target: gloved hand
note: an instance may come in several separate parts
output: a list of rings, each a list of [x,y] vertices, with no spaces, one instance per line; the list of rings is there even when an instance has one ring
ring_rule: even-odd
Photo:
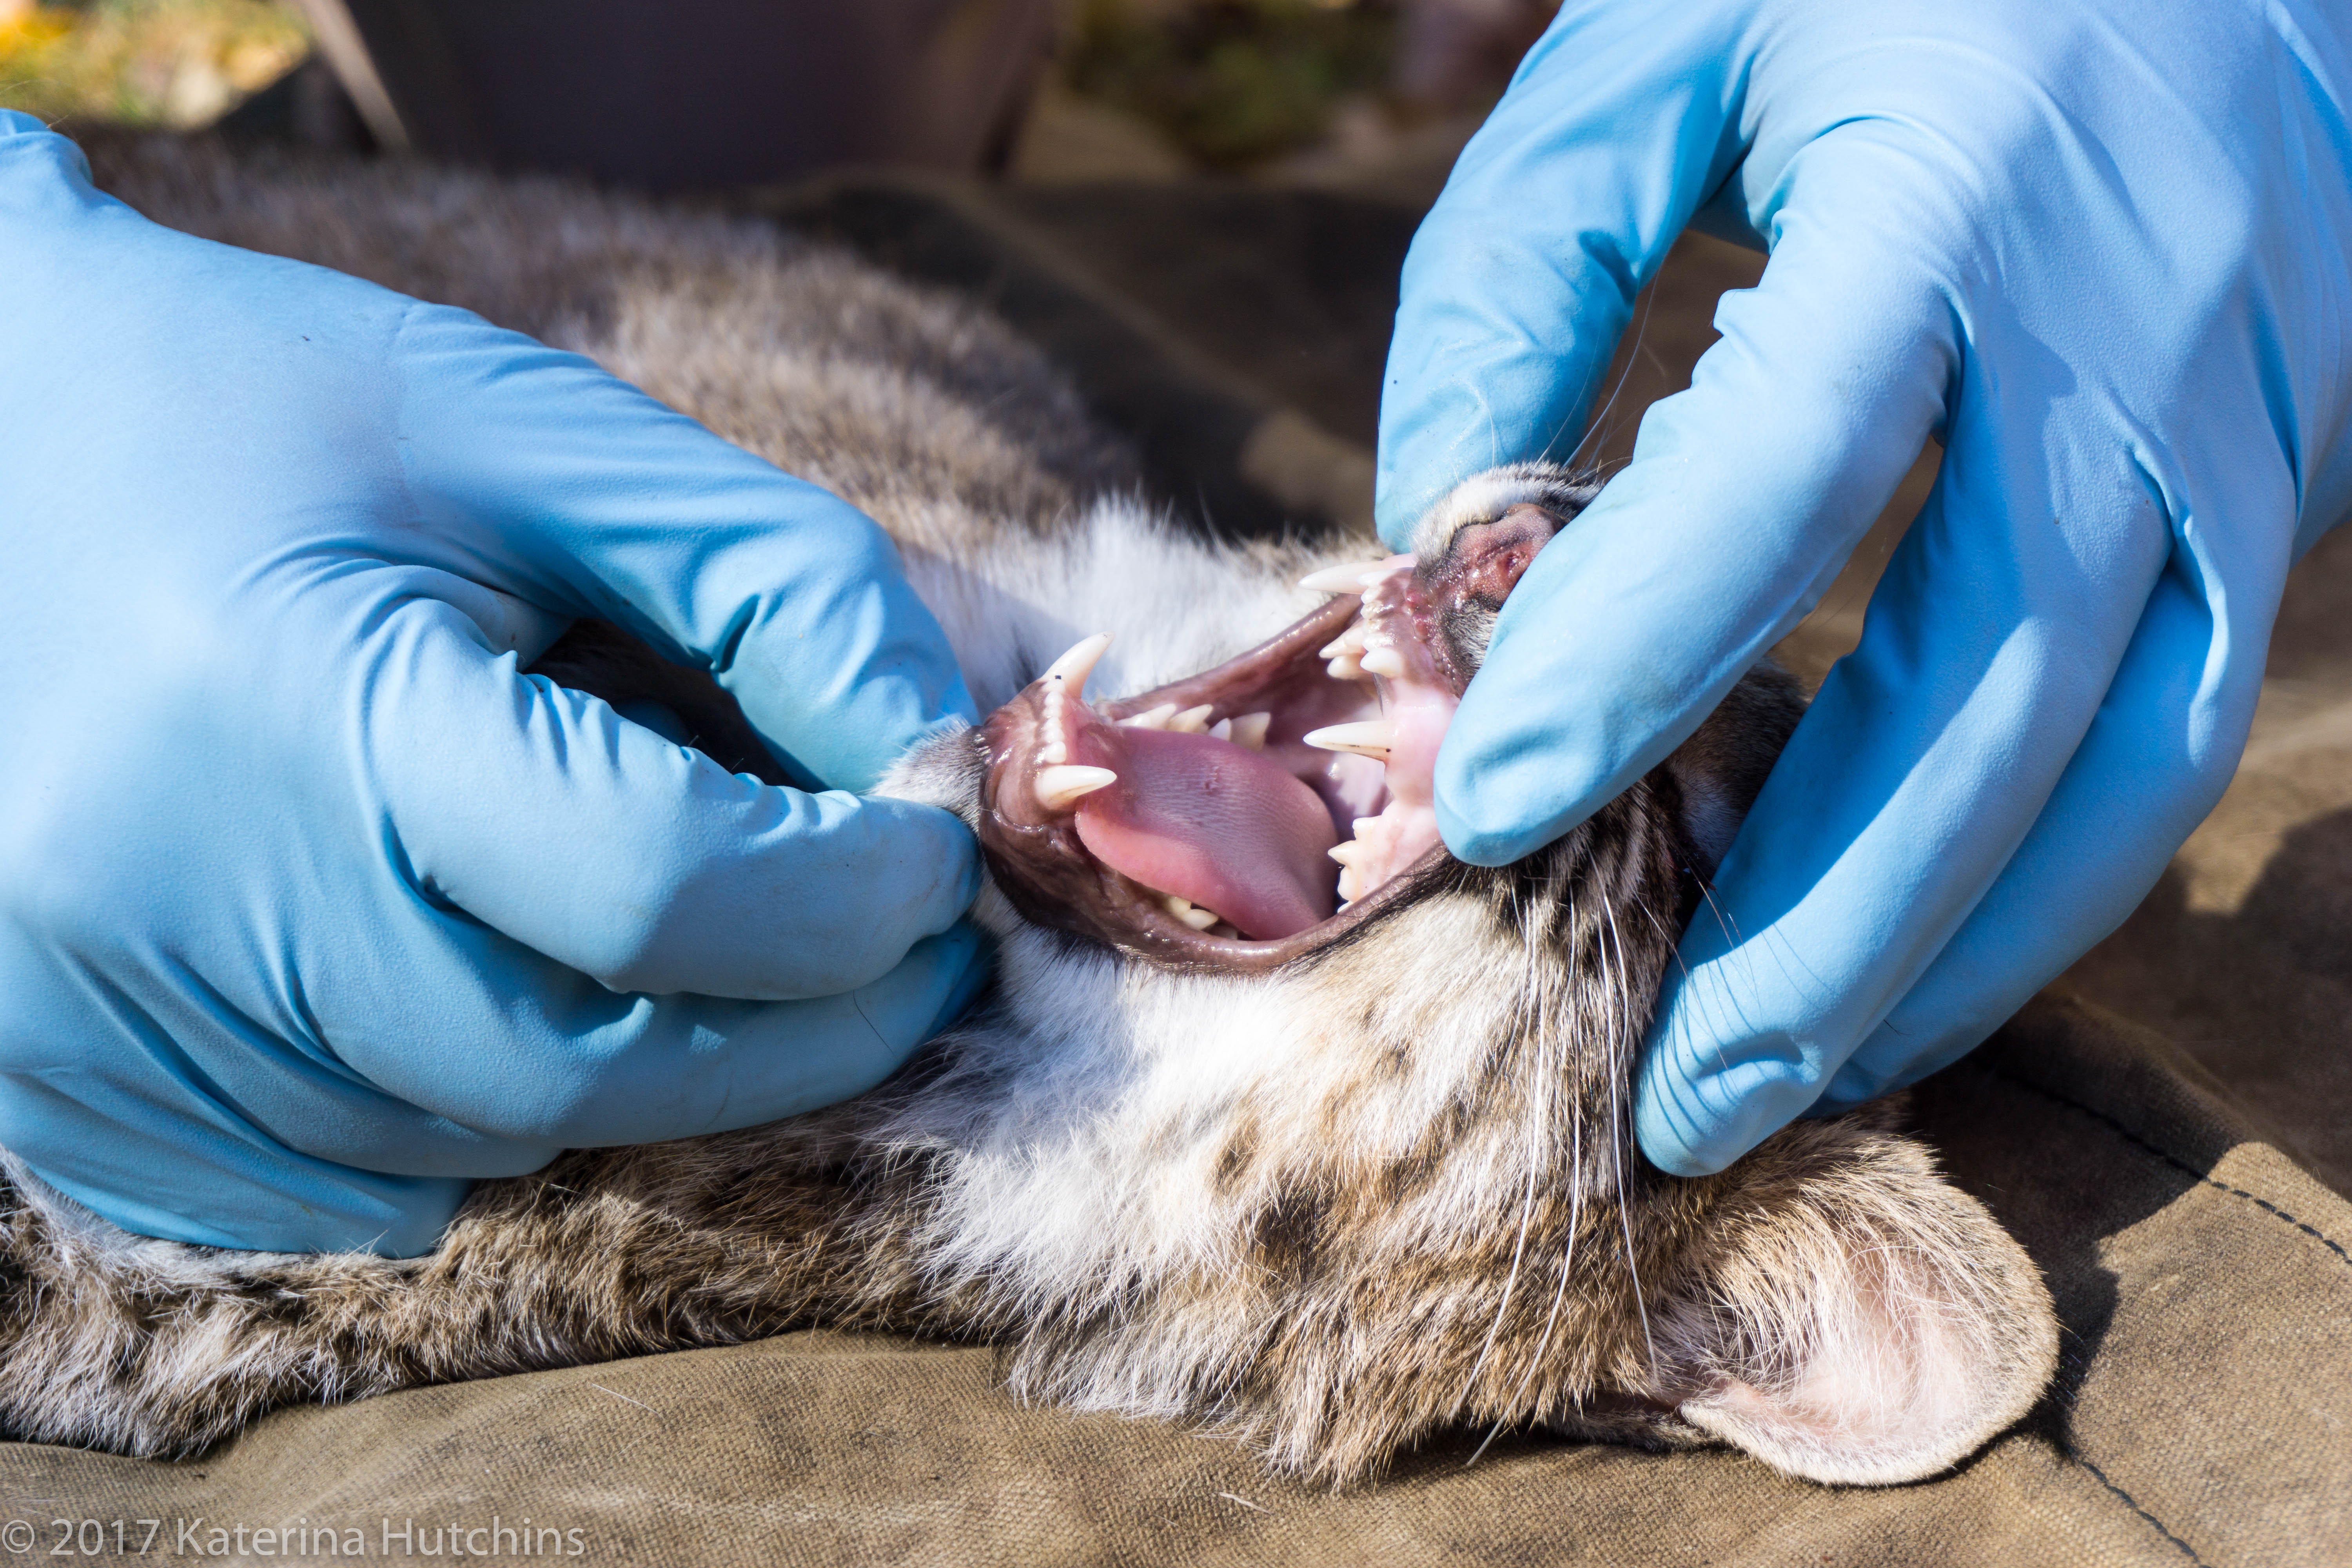
[[[1639,289],[1690,222],[1770,249],[1761,285],[1725,298],[1692,387],[1646,415],[1633,459],[1518,583],[1439,758],[1436,806],[1445,842],[1465,860],[1502,864],[1568,830],[1659,762],[1819,598],[1930,434],[1946,446],[1940,479],[1875,593],[1860,648],[1832,671],[1722,866],[1664,996],[1638,1089],[1637,1134],[1653,1162],[1680,1174],[1718,1170],[1798,1113],[1864,1100],[1952,1061],[2126,916],[2226,785],[2246,737],[2284,576],[2302,549],[2352,510],[2352,11],[2327,0],[1570,0],[1458,166],[1408,258],[1381,424],[1380,521],[1393,544],[1446,487],[1494,463],[1568,453]]]
[[[957,818],[926,805],[857,797],[913,740],[972,709],[941,631],[904,583],[890,542],[856,510],[750,457],[574,356],[345,277],[166,232],[91,189],[79,150],[21,114],[0,117],[0,1144],[52,1184],[131,1230],[201,1243],[273,1248],[428,1249],[472,1178],[533,1171],[564,1148],[666,1139],[754,1124],[854,1094],[888,1075],[976,984],[976,939],[957,920],[977,889],[977,845]],[[717,675],[813,794],[737,777],[592,700],[517,673],[573,616],[604,616]]]

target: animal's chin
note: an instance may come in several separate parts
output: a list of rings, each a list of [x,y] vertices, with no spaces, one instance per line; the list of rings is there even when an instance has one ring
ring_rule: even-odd
[[[1000,887],[1031,921],[1098,938],[1152,961],[1221,968],[1269,968],[1326,945],[1399,903],[1445,860],[1431,801],[1434,760],[1467,677],[1440,632],[1443,617],[1467,591],[1496,603],[1559,521],[1549,513],[1513,531],[1516,556],[1504,581],[1465,575],[1453,559],[1422,571],[1412,555],[1319,574],[1307,582],[1336,597],[1263,645],[1202,674],[1118,700],[1085,700],[1084,682],[1108,639],[1087,638],[985,722],[981,837]]]

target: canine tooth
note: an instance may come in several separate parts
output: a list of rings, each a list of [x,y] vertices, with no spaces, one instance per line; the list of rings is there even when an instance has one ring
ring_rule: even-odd
[[[1178,711],[1175,703],[1165,703],[1120,721],[1120,726],[1159,730],[1167,728],[1170,721]]]
[[[1368,721],[1325,727],[1309,732],[1302,738],[1307,745],[1322,750],[1350,752],[1386,761],[1394,740],[1395,724],[1389,721]]]
[[[1038,802],[1048,810],[1065,809],[1085,796],[1116,782],[1118,775],[1112,770],[1087,765],[1050,765],[1040,769],[1034,776],[1034,788]]]
[[[1233,742],[1250,750],[1258,751],[1263,749],[1271,720],[1271,713],[1260,711],[1241,715],[1231,720]]]
[[[1382,563],[1359,563],[1326,568],[1310,574],[1300,580],[1298,585],[1301,589],[1335,595],[1355,594],[1361,591],[1370,576],[1381,570]]]
[[[1233,720],[1229,718],[1219,721],[1209,728],[1208,732],[1211,737],[1223,741],[1231,742],[1233,735]]]
[[[1393,647],[1385,647],[1369,651],[1358,661],[1364,671],[1391,679],[1400,679],[1405,674],[1405,667],[1401,654]]]
[[[1334,846],[1327,851],[1328,857],[1342,866],[1354,869],[1366,854],[1369,847],[1352,839]]]
[[[1082,691],[1086,680],[1102,654],[1112,640],[1108,633],[1099,633],[1086,638],[1067,650],[1046,669],[1044,679],[1060,680],[1074,695]]]
[[[1214,710],[1213,705],[1199,705],[1178,713],[1168,721],[1167,728],[1171,731],[1188,733],[1204,733],[1209,726],[1209,717]]]

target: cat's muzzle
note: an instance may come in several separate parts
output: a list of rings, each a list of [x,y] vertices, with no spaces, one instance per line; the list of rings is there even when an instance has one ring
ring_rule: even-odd
[[[980,837],[1000,887],[1031,921],[1097,938],[1154,962],[1223,969],[1274,967],[1337,941],[1403,900],[1447,863],[1432,805],[1436,754],[1501,601],[1564,520],[1557,511],[1528,504],[1462,529],[1435,563],[1408,554],[1315,573],[1301,584],[1334,597],[1272,639],[1213,669],[1123,700],[1087,701],[1084,686],[1109,638],[1087,638],[985,721]]]

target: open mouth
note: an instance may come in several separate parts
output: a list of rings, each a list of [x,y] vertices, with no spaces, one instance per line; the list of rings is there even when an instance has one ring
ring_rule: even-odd
[[[1379,913],[1445,862],[1431,799],[1435,758],[1475,658],[1452,635],[1465,613],[1490,615],[1561,519],[1536,506],[1518,506],[1496,522],[1474,527],[1432,567],[1407,554],[1317,573],[1301,584],[1334,597],[1263,645],[1203,673],[1119,700],[1088,700],[1085,683],[1110,638],[1085,639],[985,722],[982,838],[1001,888],[1033,921],[1101,938],[1147,959],[1224,968],[1273,966],[1334,941]]]

